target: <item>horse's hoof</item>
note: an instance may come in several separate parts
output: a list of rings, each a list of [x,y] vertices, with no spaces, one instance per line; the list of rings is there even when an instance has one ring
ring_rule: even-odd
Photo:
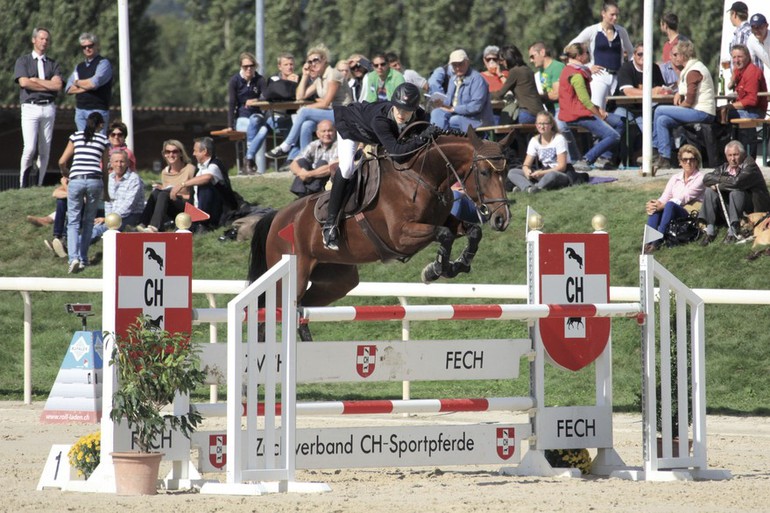
[[[451,263],[450,268],[446,274],[447,278],[452,278],[456,277],[459,273],[469,273],[471,270],[471,265],[462,262],[455,261]]]
[[[423,270],[421,274],[421,278],[423,283],[428,284],[435,281],[442,276],[439,271],[438,273],[435,268],[436,267],[435,263],[428,264]]]

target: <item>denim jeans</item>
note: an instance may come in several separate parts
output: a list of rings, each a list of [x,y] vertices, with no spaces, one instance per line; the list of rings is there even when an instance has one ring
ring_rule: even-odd
[[[78,132],[85,130],[88,116],[93,112],[97,112],[101,114],[104,122],[101,132],[103,135],[107,135],[107,130],[109,127],[109,111],[96,109],[92,110],[79,109],[75,108],[75,121]]]
[[[283,143],[290,146],[297,146],[301,149],[306,147],[312,140],[315,130],[319,121],[328,120],[334,122],[334,114],[332,109],[325,109],[309,108],[305,107],[300,109],[294,118],[292,128]]]
[[[705,112],[696,110],[691,108],[669,105],[660,105],[655,110],[653,120],[653,145],[658,151],[660,156],[664,158],[671,159],[672,154],[671,139],[671,129],[679,125],[690,123],[712,123],[714,120],[714,116]]]
[[[604,154],[613,155],[624,132],[624,120],[614,114],[608,113],[604,121],[595,116],[588,118],[583,118],[570,122],[570,125],[580,126],[588,130],[594,135],[599,138],[598,142],[584,155],[584,159],[590,163],[595,162],[597,158]]]
[[[536,112],[534,115],[527,111],[523,109],[519,109],[518,117],[517,122],[521,124],[534,124],[536,121]]]
[[[432,110],[430,117],[431,119],[431,123],[443,129],[455,129],[463,132],[467,131],[468,126],[472,126],[476,128],[482,124],[480,120],[457,114],[448,111],[440,108],[437,108]]]
[[[669,200],[665,205],[663,210],[648,216],[647,225],[663,234],[667,232],[670,223],[673,219],[686,217],[690,214],[681,206]]]
[[[137,226],[141,220],[141,213],[133,213],[135,214],[130,214],[126,217],[122,219],[121,225],[118,229],[118,231],[123,231],[126,226]],[[93,244],[97,242],[108,229],[106,223],[102,223],[93,225],[92,235],[90,243]]]
[[[67,199],[61,198],[56,198],[56,205],[55,216],[53,226],[53,237],[61,239],[65,236],[65,227],[67,216]]]
[[[103,191],[103,181],[99,178],[92,178],[88,179],[71,179],[68,186],[67,213],[67,246],[69,261],[80,260],[84,265],[88,265],[88,251],[92,235],[94,222]]]

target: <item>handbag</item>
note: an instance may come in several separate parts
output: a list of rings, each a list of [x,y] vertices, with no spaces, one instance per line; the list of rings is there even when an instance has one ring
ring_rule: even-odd
[[[697,241],[701,236],[702,232],[698,225],[698,211],[692,211],[688,216],[672,219],[664,236],[666,244],[669,247],[685,244]]]

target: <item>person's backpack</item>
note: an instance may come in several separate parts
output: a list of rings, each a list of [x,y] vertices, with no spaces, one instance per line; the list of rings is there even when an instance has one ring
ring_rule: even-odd
[[[692,211],[688,216],[672,219],[664,236],[666,244],[669,247],[685,244],[697,241],[700,237],[702,232],[699,228],[698,223],[698,211]]]

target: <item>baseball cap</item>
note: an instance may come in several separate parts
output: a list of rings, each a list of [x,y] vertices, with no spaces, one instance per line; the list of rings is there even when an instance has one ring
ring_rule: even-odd
[[[467,53],[461,49],[452,51],[449,58],[449,63],[457,63],[462,62],[468,59]]]
[[[765,16],[763,14],[757,13],[750,18],[750,26],[753,27],[757,27],[762,26],[767,24],[767,20]]]
[[[727,12],[744,13],[748,14],[748,8],[746,3],[739,1],[735,2],[734,2]]]

